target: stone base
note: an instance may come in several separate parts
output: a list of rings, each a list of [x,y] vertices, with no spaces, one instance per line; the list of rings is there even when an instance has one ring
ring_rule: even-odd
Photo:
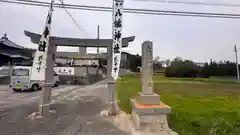
[[[140,130],[136,130],[135,125],[133,123],[132,116],[125,113],[126,112],[120,111],[119,114],[113,117],[108,115],[108,110],[103,110],[105,111],[101,111],[100,116],[101,116],[105,118],[101,120],[106,120],[106,121],[111,123],[116,127],[121,130],[129,134],[134,135],[178,135],[177,133],[173,131],[169,128],[169,130],[162,130],[159,132],[147,132],[147,130],[144,131]]]
[[[112,103],[108,103],[108,115],[111,116],[116,116],[117,115],[119,110],[118,106],[116,102]]]
[[[171,108],[167,105],[163,103],[159,103],[158,105],[144,105],[139,102],[135,99],[131,99],[132,107],[132,117],[131,115],[132,121],[132,125],[133,125],[136,132],[138,132],[138,134],[142,134],[155,135],[155,134],[160,135],[172,135],[171,130],[168,125],[167,118],[167,114],[171,112]]]
[[[101,120],[105,120],[111,123],[116,127],[121,130],[127,133],[131,134],[131,130],[132,131],[130,127],[130,115],[128,115],[124,112],[123,111],[119,111],[119,113],[115,116],[113,117],[108,115],[108,110],[105,110],[100,112],[100,116],[102,116],[106,118]]]
[[[28,116],[28,119],[32,120],[39,119],[43,118],[43,116],[41,116],[39,112],[34,112]]]
[[[141,92],[139,92],[138,95],[137,99],[139,103],[140,101],[141,104],[148,105],[158,105],[160,102],[160,96],[159,95],[154,93],[150,95],[144,94]]]
[[[141,103],[136,99],[131,99],[132,109],[134,111],[138,113],[139,114],[145,114],[143,115],[147,114],[151,115],[162,114],[167,114],[171,112],[171,108],[167,105],[161,102],[159,102],[159,104],[150,105],[146,105]]]

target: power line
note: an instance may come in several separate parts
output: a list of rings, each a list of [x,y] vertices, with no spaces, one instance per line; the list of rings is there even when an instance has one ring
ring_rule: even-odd
[[[197,13],[199,12],[190,12],[174,11],[169,11],[159,10],[139,9],[134,9],[128,8],[124,10],[126,10],[126,11],[130,10],[131,11],[139,11],[150,12],[148,11],[155,12],[169,12],[184,13],[190,13],[199,14]],[[112,7],[108,7],[94,6],[89,6],[77,5],[65,4],[65,7],[77,7],[86,8],[101,9],[105,9],[112,10]],[[49,4],[48,2],[41,2],[34,0],[14,0],[17,1],[25,2],[38,3],[50,5]],[[200,14],[209,14],[214,15],[212,14],[217,15],[235,15],[233,14],[214,13],[199,13]],[[240,16],[240,14],[236,14],[239,16]],[[58,5],[60,4],[56,4],[54,5]]]
[[[169,15],[182,16],[201,17],[220,18],[227,18],[236,19],[240,19],[240,14],[234,14],[216,13],[206,13],[194,12],[176,11],[155,10],[141,9],[124,9],[124,12],[129,13],[141,14],[156,15]],[[65,4],[65,6],[64,8],[73,9],[87,10],[94,11],[99,11],[112,12],[112,7],[107,7],[93,6],[89,6],[75,5]],[[46,7],[50,4],[47,2],[41,2],[29,0],[17,0],[13,1],[5,0],[0,0],[0,2],[9,3],[21,4],[26,5],[39,6]],[[54,4],[54,7],[61,8],[63,8],[62,5],[60,4]]]
[[[62,3],[64,11],[66,12],[75,24],[82,33],[83,29],[82,30],[81,26],[78,25],[76,21],[73,17],[68,11],[65,7],[65,6],[62,0],[58,0]]]
[[[192,12],[176,11],[170,11],[158,10],[142,9],[134,9],[128,8],[124,10],[129,11],[136,11],[151,12],[169,13],[181,13],[186,14],[184,13],[189,14],[197,14],[212,15],[233,15],[233,16],[235,15],[240,16],[240,14],[232,14],[216,13],[204,13]],[[89,6],[77,5],[65,4],[65,7],[70,7],[68,8],[76,7],[85,8],[100,9],[105,9],[112,10],[112,7],[108,7],[94,6]],[[14,0],[17,1],[22,1],[29,2],[38,3],[50,5],[49,4],[48,2],[41,2],[33,0]],[[60,4],[56,4],[54,5],[58,5]]]
[[[203,2],[191,1],[187,1],[171,0],[133,0],[133,1],[148,2],[153,2],[164,3],[169,4],[167,3],[174,4],[183,4],[196,5],[211,6],[219,6],[234,7],[240,7],[240,4],[230,4],[224,3],[208,2]]]
[[[69,11],[68,13],[68,11],[65,7],[65,3],[64,5],[63,0],[59,0],[62,4],[63,8],[65,11],[69,16],[77,27],[80,31],[86,33],[84,34],[88,35],[84,29],[80,26],[71,14]]]

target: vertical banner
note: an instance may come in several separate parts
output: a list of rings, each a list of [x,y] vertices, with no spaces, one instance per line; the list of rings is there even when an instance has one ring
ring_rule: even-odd
[[[54,0],[52,0],[50,6],[50,7],[46,21],[43,33],[42,34],[40,39],[39,44],[34,57],[33,63],[31,76],[31,80],[45,80],[45,69],[47,65],[46,64],[47,60],[47,56],[49,45],[49,39],[50,35],[51,23],[53,8],[53,4]]]
[[[114,80],[117,80],[120,68],[121,55],[122,41],[122,26],[123,8],[123,0],[114,0],[113,5],[113,39],[112,56],[112,70],[111,74]]]

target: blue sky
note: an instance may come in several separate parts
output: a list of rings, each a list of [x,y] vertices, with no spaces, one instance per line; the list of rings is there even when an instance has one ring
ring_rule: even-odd
[[[221,60],[234,60],[233,45],[236,44],[240,47],[240,20],[236,19],[201,18],[191,17],[169,16],[146,15],[134,14],[124,14],[123,23],[123,36],[136,36],[135,41],[127,48],[125,50],[132,53],[141,53],[141,43],[146,40],[154,41],[154,56],[160,56],[160,59],[174,58],[174,57],[178,56],[200,62],[206,61],[210,59]],[[36,47],[36,45],[32,44],[28,38],[24,35],[23,31],[27,30],[38,33],[42,32],[45,19],[47,14],[48,8],[19,5],[3,3],[0,3],[0,16],[1,20],[0,25],[0,35],[2,35],[6,32],[11,40],[21,45],[28,47]],[[52,35],[55,36],[82,38],[96,38],[96,33],[97,25],[100,25],[100,38],[111,38],[112,22],[111,13],[105,12],[97,12],[77,10],[69,10],[87,34],[80,32],[63,9],[55,9],[53,14]],[[160,3],[154,2],[142,2],[129,0],[125,0],[124,6],[127,8],[136,8],[153,9],[170,10],[185,11],[206,12],[229,13],[240,13],[240,7],[236,8],[232,7],[208,6]],[[112,6],[112,0],[90,0],[86,1],[74,0],[64,0],[65,3],[72,4],[86,5],[107,6]],[[61,51],[77,51],[77,48],[64,48],[66,47],[58,49]],[[209,0],[205,2],[223,2],[234,3],[228,0]],[[94,52],[96,49],[89,49],[90,52]],[[43,0],[47,2],[51,0]],[[190,0],[193,1],[200,1],[198,0]]]

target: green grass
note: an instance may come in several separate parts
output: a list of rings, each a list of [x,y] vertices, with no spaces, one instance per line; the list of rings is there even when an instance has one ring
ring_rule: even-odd
[[[154,76],[154,91],[161,95],[161,101],[171,106],[172,110],[172,113],[168,115],[168,120],[170,127],[181,135],[240,135],[240,83],[236,81],[228,80],[190,78],[191,79],[181,78],[167,78],[160,76]],[[137,92],[141,91],[141,82],[139,75],[133,75],[129,76],[125,76],[120,79],[117,84],[117,90],[118,98],[120,101],[119,105],[121,109],[128,113],[132,112],[131,111],[131,105],[129,99],[135,96]]]

